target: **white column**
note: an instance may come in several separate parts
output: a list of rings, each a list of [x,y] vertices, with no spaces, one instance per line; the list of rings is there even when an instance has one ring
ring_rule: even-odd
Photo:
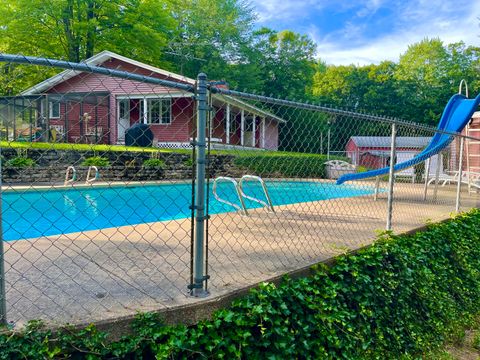
[[[241,111],[241,146],[244,146],[244,142],[245,124],[245,116],[243,108]]]
[[[256,145],[256,117],[254,114],[252,117],[252,147],[255,147]]]
[[[147,124],[148,120],[148,111],[147,106],[148,108],[148,102],[146,98],[144,98],[143,101],[143,123],[146,124]]]
[[[226,144],[229,144],[230,142],[230,108],[230,104],[227,104],[226,111]]]
[[[266,126],[265,122],[265,118],[262,118],[261,127],[261,148],[265,148],[265,126]]]

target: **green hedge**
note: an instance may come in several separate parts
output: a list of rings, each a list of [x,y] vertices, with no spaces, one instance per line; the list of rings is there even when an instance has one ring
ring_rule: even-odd
[[[139,359],[145,358],[172,359],[396,359],[421,358],[425,352],[441,345],[452,332],[468,323],[478,311],[480,296],[480,210],[475,210],[444,223],[431,225],[425,231],[406,236],[383,236],[372,246],[355,254],[340,256],[333,267],[318,266],[310,277],[293,280],[286,279],[279,287],[266,283],[242,299],[234,302],[231,308],[217,312],[212,319],[190,327],[166,327],[152,314],[139,315],[133,326],[133,335],[112,343],[105,342],[106,334],[97,332],[93,326],[79,332],[67,331],[53,335],[38,328],[40,324],[34,323],[22,334],[0,337],[0,359],[43,358],[102,359],[106,358]]]
[[[245,155],[241,154],[235,157],[234,164],[241,168],[247,169],[251,172],[261,176],[267,176],[302,177],[326,178],[326,168],[324,164],[327,160],[327,156],[318,154],[286,153],[275,153],[271,152],[264,154],[258,152],[254,154],[250,153]],[[348,160],[344,158],[330,157],[330,159],[335,159]]]

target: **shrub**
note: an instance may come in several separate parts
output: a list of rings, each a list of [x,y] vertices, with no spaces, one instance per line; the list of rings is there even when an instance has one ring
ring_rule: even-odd
[[[81,165],[84,166],[89,166],[106,167],[110,165],[110,163],[108,159],[104,157],[97,156],[93,156],[93,157],[86,158],[82,163]]]
[[[361,173],[369,171],[370,169],[364,166],[360,166],[362,165],[358,166],[357,165],[356,171],[357,173]]]
[[[105,341],[107,335],[91,326],[81,330],[69,330],[55,333],[43,331],[35,321],[23,333],[0,335],[0,359],[19,358],[17,354],[54,358],[96,359],[105,358],[138,359],[142,358],[175,359],[202,358],[243,359],[420,359],[428,351],[439,347],[450,335],[469,323],[478,312],[480,297],[480,210],[476,209],[467,214],[461,215],[445,223],[430,225],[427,230],[413,235],[394,236],[386,233],[373,245],[354,254],[343,255],[329,268],[324,265],[315,266],[310,277],[293,280],[286,278],[280,286],[264,283],[244,298],[234,302],[230,308],[216,312],[212,318],[190,327],[180,326],[172,327],[164,326],[155,314],[140,314],[132,326],[132,334],[114,342]]]
[[[327,160],[327,155],[294,153],[281,153],[275,154],[271,153],[265,154],[260,153],[256,154],[249,153],[248,155],[239,155],[234,160],[234,164],[249,171],[258,175],[272,175],[290,177],[309,177],[326,178],[326,169],[324,164]],[[335,159],[348,160],[344,158],[334,157],[330,157],[331,160]]]
[[[143,162],[143,167],[145,168],[149,168],[164,169],[166,165],[164,161],[162,159],[154,158],[150,158],[152,159],[148,159]]]
[[[30,158],[24,157],[20,157],[20,156],[8,160],[5,165],[10,167],[19,168],[33,167],[36,164],[34,160]]]

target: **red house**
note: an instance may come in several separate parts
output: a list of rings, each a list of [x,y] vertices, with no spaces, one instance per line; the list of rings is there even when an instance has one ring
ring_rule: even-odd
[[[136,123],[147,123],[154,135],[154,143],[160,147],[189,147],[191,139],[195,134],[195,105],[193,94],[176,89],[98,74],[66,70],[34,86],[17,96],[0,98],[0,119],[4,125],[6,136],[9,140],[38,141],[51,141],[75,143],[90,143],[123,144],[126,130]],[[284,120],[264,110],[229,96],[214,94],[212,98],[213,112],[210,135],[217,147],[233,147],[237,146],[273,150],[278,149],[278,127]],[[99,66],[167,80],[191,84],[196,82],[192,79],[145,64],[108,51],[104,51],[86,60],[86,64]]]

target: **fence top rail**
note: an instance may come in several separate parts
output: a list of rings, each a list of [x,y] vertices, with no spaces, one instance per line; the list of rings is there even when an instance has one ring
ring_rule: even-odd
[[[193,93],[195,89],[194,85],[168,80],[161,79],[149,76],[141,75],[119,70],[90,65],[83,63],[77,63],[66,61],[37,57],[7,54],[0,53],[0,62],[36,65],[43,66],[60,68],[69,70],[93,73],[142,82],[152,84],[165,86]]]
[[[259,101],[272,104],[293,107],[308,110],[329,113],[335,115],[349,116],[359,119],[394,124],[411,128],[443,134],[457,137],[461,137],[472,140],[479,140],[479,138],[465,135],[455,132],[440,130],[432,126],[412,122],[395,118],[386,117],[351,111],[325,106],[275,98],[262,95],[248,93],[222,88],[214,86],[210,86],[210,90],[214,93],[241,98],[248,100]]]

